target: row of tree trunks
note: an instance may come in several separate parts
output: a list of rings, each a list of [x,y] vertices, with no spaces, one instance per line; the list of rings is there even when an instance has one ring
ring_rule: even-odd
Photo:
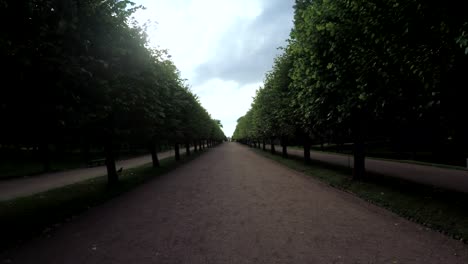
[[[119,179],[116,167],[116,158],[115,160],[116,151],[112,141],[108,140],[105,145],[105,163],[107,171],[108,181],[108,185],[115,185]],[[148,148],[152,158],[152,166],[155,168],[160,167],[160,163],[157,152],[157,145],[152,142],[148,144]],[[202,140],[197,142],[195,141],[193,145],[194,147],[194,151],[197,152],[202,150],[208,147],[213,147],[215,144],[215,142],[210,140]],[[43,160],[44,164],[44,169],[50,170],[49,153],[48,146],[42,145],[38,147],[42,152],[43,156],[48,157]],[[174,143],[175,160],[178,161],[181,159],[180,152],[180,147],[178,143]],[[191,155],[190,144],[185,142],[186,155]]]
[[[366,168],[365,167],[365,155],[366,157],[365,148],[365,122],[359,119],[355,124],[353,132],[354,142],[354,146],[353,153],[354,157],[353,180],[363,180],[365,177]],[[310,163],[311,159],[310,154],[312,141],[309,136],[304,136],[302,142],[304,150],[304,163]],[[285,158],[288,157],[286,137],[281,137],[282,156]],[[270,151],[272,154],[276,154],[275,143],[275,138],[271,137],[270,140]],[[266,142],[264,138],[261,143],[263,144],[262,149],[266,152]],[[257,142],[253,141],[255,142],[249,144],[250,146],[257,147]],[[260,148],[260,144],[258,141],[258,148]]]
[[[353,153],[354,157],[353,180],[360,180],[364,179],[365,175],[365,130],[364,126],[363,121],[357,121],[354,128],[354,146]],[[303,141],[303,157],[305,163],[311,163],[311,153],[310,155],[311,147],[311,140],[308,136],[304,136]],[[287,150],[287,143],[285,137],[281,137],[282,155],[284,158],[288,157]],[[274,142],[274,138],[270,139],[271,148],[270,150],[272,154],[276,153]],[[263,139],[263,150],[266,150],[266,143]]]

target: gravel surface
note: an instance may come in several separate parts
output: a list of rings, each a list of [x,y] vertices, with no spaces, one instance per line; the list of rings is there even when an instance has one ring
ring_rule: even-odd
[[[165,175],[136,188],[130,192],[93,209],[60,228],[48,238],[38,238],[1,257],[7,263],[225,263],[458,263],[468,263],[468,247],[462,243],[403,219],[385,210],[367,203],[350,194],[331,188],[307,176],[289,169],[256,154],[245,147],[232,143],[225,143],[194,160]]]

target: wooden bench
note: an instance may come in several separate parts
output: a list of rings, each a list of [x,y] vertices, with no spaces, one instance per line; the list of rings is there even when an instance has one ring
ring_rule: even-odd
[[[104,165],[106,160],[104,159],[96,159],[88,161],[88,167],[98,166],[100,165]]]

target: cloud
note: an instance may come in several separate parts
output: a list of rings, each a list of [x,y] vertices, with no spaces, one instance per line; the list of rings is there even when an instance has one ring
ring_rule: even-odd
[[[219,41],[219,44],[214,51],[215,56],[199,66],[195,69],[195,83],[202,82],[213,77],[235,81],[242,85],[263,80],[264,75],[271,67],[274,57],[280,53],[277,48],[285,45],[285,41],[288,37],[292,24],[292,3],[289,1],[277,1],[275,2],[270,2],[261,13],[260,15],[252,19],[242,19],[238,21],[225,31]]]
[[[284,45],[292,26],[294,0],[139,0],[135,0],[136,4],[143,4],[147,9],[138,11],[135,18],[142,23],[151,20],[151,25],[147,31],[152,46],[168,49],[177,67],[192,86],[192,90],[198,95],[202,104],[214,118],[220,119],[224,126],[223,130],[227,136],[231,136],[236,125],[236,120],[249,109],[256,89],[261,86],[265,73],[271,68],[274,58],[279,52],[277,48]]]
[[[194,90],[199,97],[200,101],[210,114],[211,114],[212,118],[220,119],[223,125],[223,130],[227,136],[231,136],[235,128],[237,119],[245,114],[245,112],[249,109],[256,90],[260,87],[261,83],[260,82],[243,85],[239,85],[236,81],[226,81],[218,78],[214,78],[198,86]]]
[[[223,46],[223,41],[221,38],[227,29],[235,26],[238,21],[253,19],[261,13],[261,7],[259,1],[243,0],[178,0],[174,1],[160,0],[140,0],[135,2],[146,7],[146,10],[139,10],[135,16],[139,21],[144,22],[148,20],[152,21],[152,26],[148,28],[148,33],[151,45],[163,48],[168,49],[174,61],[182,73],[183,77],[193,81],[194,77],[194,69],[199,65],[211,60]]]

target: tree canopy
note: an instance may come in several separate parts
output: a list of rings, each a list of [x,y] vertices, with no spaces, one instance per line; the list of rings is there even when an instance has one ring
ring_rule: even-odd
[[[464,75],[468,63],[467,19],[460,10],[466,10],[466,3],[456,2],[444,3],[418,0],[404,1],[321,0],[317,1],[296,0],[294,22],[288,45],[276,59],[271,71],[266,74],[263,87],[258,90],[251,109],[244,117],[239,119],[233,139],[250,142],[266,138],[277,138],[288,135],[296,138],[296,142],[307,145],[312,140],[319,141],[325,137],[331,137],[337,142],[354,141],[355,175],[358,179],[364,175],[364,147],[366,141],[381,138],[389,139],[395,145],[417,148],[431,146],[433,152],[439,152],[448,147],[462,158],[466,155],[468,134],[467,125],[459,116],[468,114],[467,104],[463,102],[468,90],[461,84],[466,82]],[[299,140],[305,134],[308,140]]]
[[[127,0],[84,1],[80,0],[22,0],[18,1],[0,1],[2,29],[0,33],[0,51],[3,82],[0,100],[0,117],[2,121],[1,144],[14,144],[37,145],[47,151],[49,144],[70,144],[74,145],[93,144],[106,148],[109,177],[110,181],[116,181],[114,154],[122,143],[145,144],[152,148],[163,142],[197,144],[202,141],[219,142],[225,139],[219,123],[213,120],[181,78],[179,72],[166,51],[149,47],[144,28],[132,20],[132,14],[141,7]]]

